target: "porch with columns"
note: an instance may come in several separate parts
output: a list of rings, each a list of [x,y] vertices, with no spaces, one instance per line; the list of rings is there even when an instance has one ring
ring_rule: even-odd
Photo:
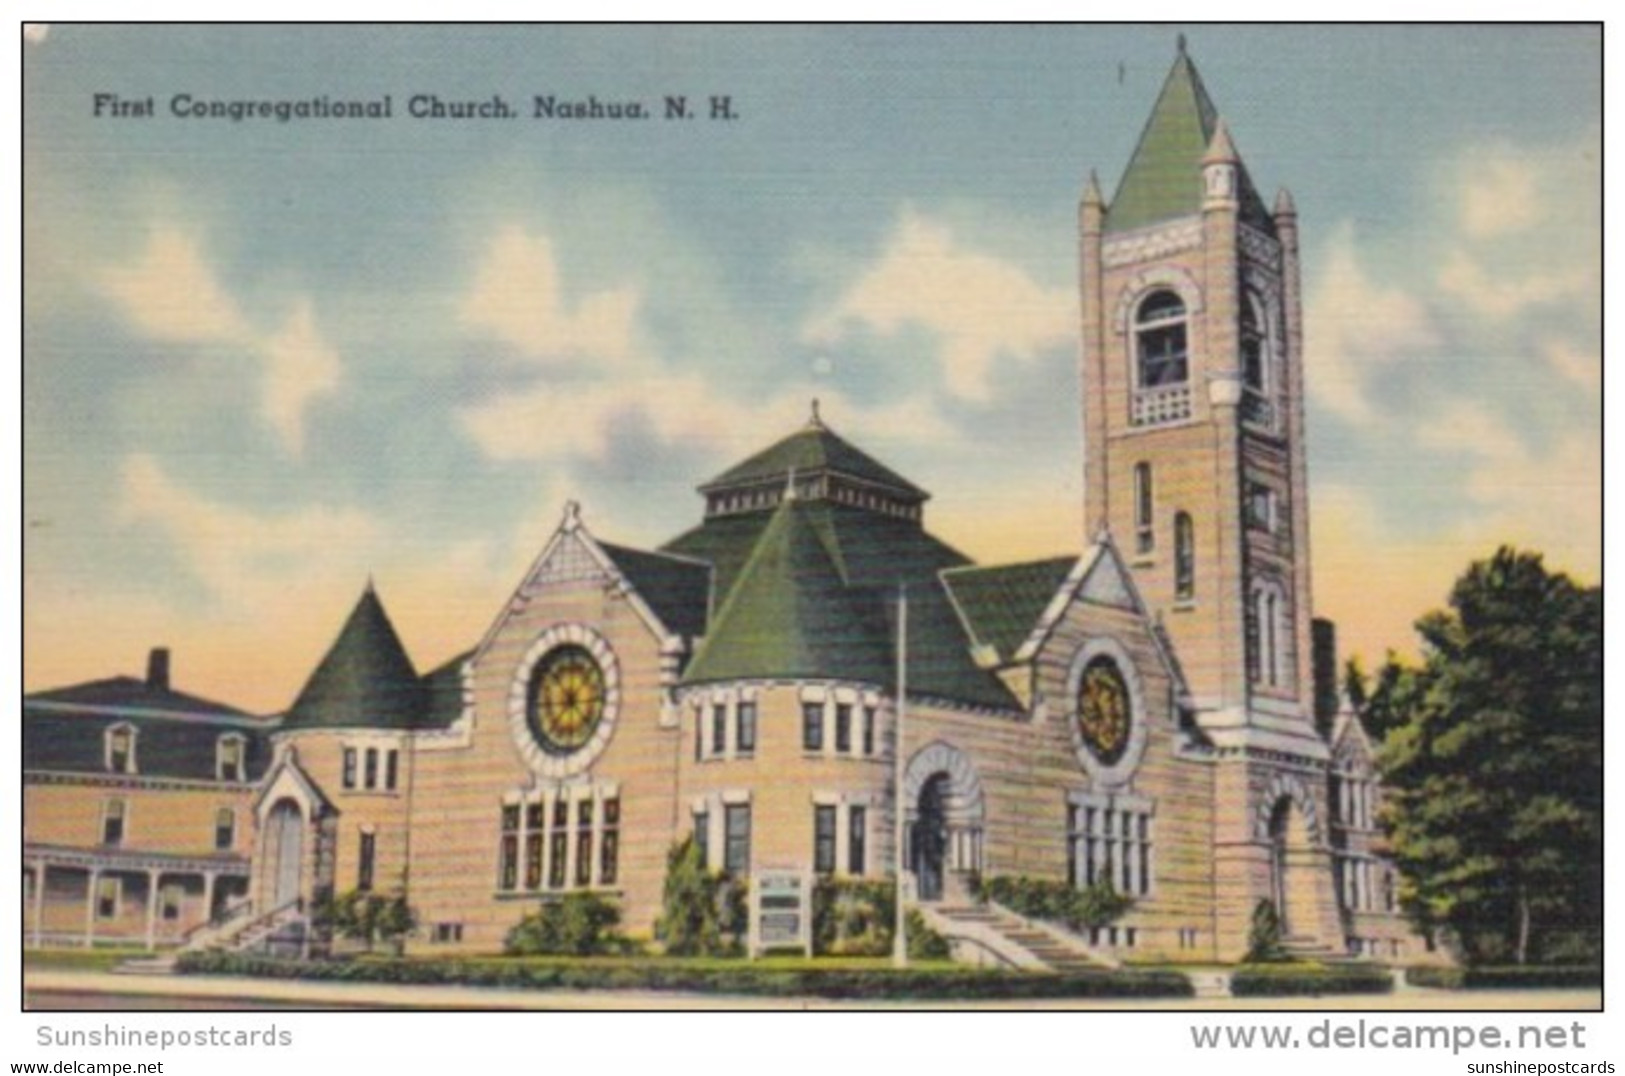
[[[91,948],[98,944],[121,944],[154,950],[162,944],[179,944],[188,931],[211,920],[229,901],[247,896],[250,872],[248,858],[230,853],[190,856],[111,848],[91,849],[28,843],[24,849],[24,879],[29,888],[24,943],[34,949],[50,946]],[[164,902],[165,886],[180,886],[171,916]]]

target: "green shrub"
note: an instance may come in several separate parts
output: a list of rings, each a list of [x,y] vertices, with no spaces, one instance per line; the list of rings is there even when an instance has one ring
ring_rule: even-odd
[[[1279,913],[1270,900],[1260,900],[1256,904],[1252,914],[1249,936],[1248,950],[1243,962],[1251,964],[1286,962],[1291,959],[1282,946],[1282,927]]]
[[[946,938],[928,925],[919,911],[911,908],[905,912],[905,934],[909,959],[916,961],[946,960],[951,957],[951,946]]]
[[[892,951],[895,919],[895,886],[886,881],[820,878],[815,884],[813,895],[813,952],[822,955],[861,956],[883,956]]]
[[[1551,965],[1452,967],[1421,966],[1406,968],[1405,981],[1413,986],[1452,989],[1530,988],[1555,987],[1589,987],[1602,985],[1602,970],[1600,966]]]
[[[718,956],[737,955],[743,951],[743,940],[748,929],[748,883],[719,872],[711,872],[705,866],[698,846],[690,836],[668,850],[667,868],[663,889],[662,913],[654,925],[654,933],[668,954],[679,956]]]
[[[504,949],[509,955],[565,955],[586,956],[618,951],[623,945],[616,928],[621,920],[618,906],[598,895],[590,893],[570,893],[557,900],[544,903],[538,911],[527,916],[507,934]]]
[[[963,968],[898,969],[820,968],[814,965],[788,969],[729,962],[720,966],[696,966],[686,961],[642,958],[599,962],[535,959],[400,960],[396,961],[296,961],[222,952],[194,952],[181,955],[176,970],[183,974],[211,974],[311,980],[471,986],[518,989],[685,991],[763,997],[812,997],[853,1000],[942,999],[1015,999],[1085,997],[1189,997],[1192,987],[1182,975],[1161,971],[1118,971],[1057,975]]]
[[[1337,994],[1386,994],[1393,990],[1392,976],[1386,968],[1368,965],[1327,966],[1306,963],[1298,964],[1267,963],[1240,967],[1231,976],[1230,989],[1234,997],[1268,997]]]
[[[1132,899],[1118,893],[1105,881],[1080,889],[1065,882],[1019,876],[995,876],[987,879],[975,879],[973,891],[980,900],[995,902],[1023,916],[1057,923],[1076,933],[1083,933],[1115,923],[1132,905]]]

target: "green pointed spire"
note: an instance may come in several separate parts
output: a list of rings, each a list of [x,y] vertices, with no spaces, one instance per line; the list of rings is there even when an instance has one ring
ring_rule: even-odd
[[[1188,54],[1181,47],[1110,205],[1105,228],[1108,233],[1121,232],[1201,212],[1203,198],[1202,165],[1220,125],[1219,114]],[[1242,166],[1240,187],[1243,216],[1255,223],[1268,223],[1269,217]]]
[[[423,702],[420,681],[369,579],[368,585],[333,644],[286,715],[281,729],[286,731],[317,728],[409,728],[418,724]]]

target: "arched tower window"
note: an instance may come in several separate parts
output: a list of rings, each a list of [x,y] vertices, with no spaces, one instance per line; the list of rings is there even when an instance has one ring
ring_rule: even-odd
[[[1149,389],[1185,384],[1189,378],[1189,357],[1187,327],[1187,310],[1184,302],[1176,292],[1164,288],[1153,292],[1140,302],[1135,320],[1137,388]]]
[[[1240,327],[1240,344],[1244,382],[1247,388],[1262,393],[1268,390],[1267,339],[1264,322],[1256,295],[1247,292],[1241,305]]]
[[[1181,511],[1176,514],[1174,523],[1175,541],[1175,595],[1178,600],[1190,601],[1195,596],[1195,554],[1193,521],[1188,513]]]
[[[1248,610],[1249,678],[1256,683],[1269,687],[1279,687],[1287,683],[1285,648],[1289,630],[1284,592],[1277,582],[1265,580],[1255,584]]]

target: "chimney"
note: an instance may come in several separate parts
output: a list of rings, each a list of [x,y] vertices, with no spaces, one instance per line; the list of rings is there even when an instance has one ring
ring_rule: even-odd
[[[170,685],[170,650],[166,647],[156,647],[151,650],[149,656],[146,681],[149,689],[168,692]]]

